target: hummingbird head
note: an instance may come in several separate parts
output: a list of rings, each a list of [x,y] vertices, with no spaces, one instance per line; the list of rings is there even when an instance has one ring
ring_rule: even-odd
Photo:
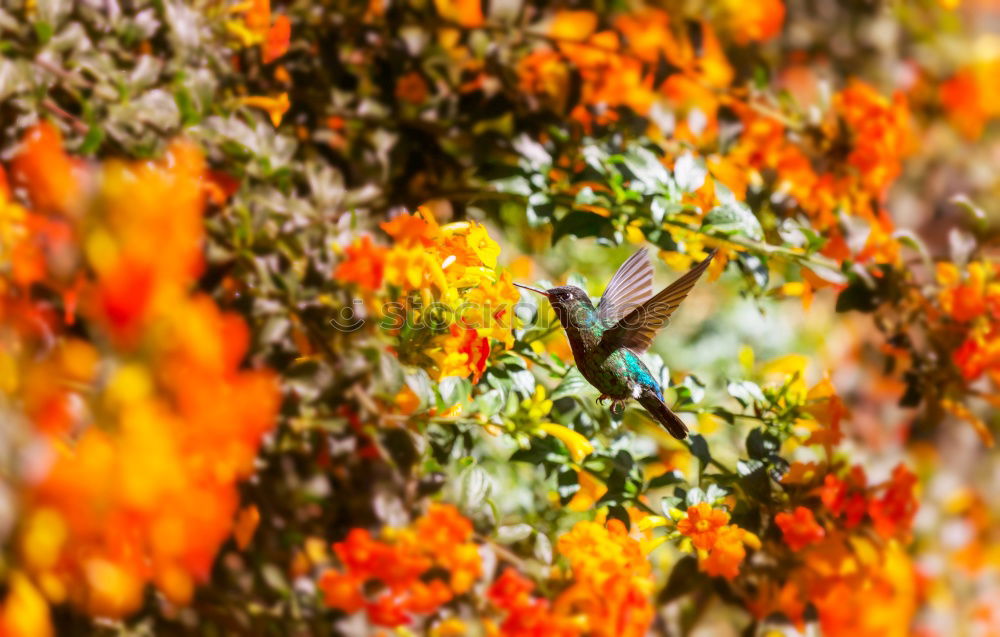
[[[551,288],[543,291],[539,289],[514,283],[514,285],[537,293],[547,297],[561,323],[564,328],[575,327],[584,327],[594,320],[594,307],[592,301],[585,291],[578,287],[570,285]]]

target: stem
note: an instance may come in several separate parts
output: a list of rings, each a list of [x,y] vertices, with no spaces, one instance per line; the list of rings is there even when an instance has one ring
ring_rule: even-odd
[[[500,557],[507,561],[512,563],[517,566],[520,571],[525,571],[526,564],[525,560],[494,540],[488,537],[477,534],[473,537],[478,542],[489,545],[494,552]]]
[[[45,98],[42,102],[42,106],[54,114],[69,122],[75,131],[82,134],[87,132],[89,128],[83,121],[60,107],[53,101],[49,98]]]

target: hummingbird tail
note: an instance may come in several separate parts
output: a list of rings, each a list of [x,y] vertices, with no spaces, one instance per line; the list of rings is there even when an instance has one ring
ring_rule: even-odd
[[[687,437],[688,428],[685,424],[657,395],[652,392],[646,391],[638,399],[639,403],[673,436],[678,439],[683,439]]]

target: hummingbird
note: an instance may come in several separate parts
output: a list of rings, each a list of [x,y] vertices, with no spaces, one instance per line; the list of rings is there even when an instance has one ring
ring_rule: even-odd
[[[612,414],[622,414],[626,401],[634,399],[675,438],[684,439],[687,435],[687,426],[665,403],[662,389],[639,356],[648,349],[656,334],[668,321],[708,266],[715,254],[713,249],[707,257],[670,285],[654,296],[652,292],[653,269],[645,247],[627,259],[613,276],[596,307],[583,289],[571,285],[555,287],[545,290],[515,283],[519,287],[543,295],[548,299],[568,337],[577,367],[586,380],[602,393],[596,400],[601,405],[610,400]]]

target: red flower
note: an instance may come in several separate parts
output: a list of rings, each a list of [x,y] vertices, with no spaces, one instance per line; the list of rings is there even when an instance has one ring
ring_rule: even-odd
[[[284,15],[280,15],[275,18],[274,22],[267,32],[263,50],[262,58],[263,64],[268,64],[281,57],[286,53],[289,47],[290,35],[290,21],[288,17]]]
[[[823,485],[820,489],[820,497],[823,503],[833,514],[838,515],[843,513],[846,505],[847,487],[846,483],[833,474],[829,474],[825,476]]]
[[[365,601],[361,593],[362,581],[354,575],[346,574],[331,569],[324,572],[318,581],[318,585],[323,594],[326,605],[343,610],[348,613],[352,613],[364,607]]]
[[[387,248],[373,244],[370,236],[365,235],[355,240],[345,251],[345,257],[338,265],[334,272],[334,278],[341,281],[355,283],[364,289],[372,291],[378,290],[382,284]]]
[[[397,594],[388,593],[381,596],[374,602],[368,603],[366,607],[369,620],[376,625],[391,627],[401,626],[410,623],[408,597],[405,593]]]
[[[868,512],[874,523],[876,531],[886,539],[907,532],[918,507],[918,503],[914,491],[916,484],[916,476],[906,468],[904,464],[900,464],[894,469],[891,480],[885,492],[880,498],[874,499],[869,503]]]
[[[817,523],[811,510],[802,506],[798,506],[793,513],[782,512],[775,516],[775,522],[782,530],[785,541],[792,550],[798,550],[810,544],[821,540],[825,535],[825,530]]]

